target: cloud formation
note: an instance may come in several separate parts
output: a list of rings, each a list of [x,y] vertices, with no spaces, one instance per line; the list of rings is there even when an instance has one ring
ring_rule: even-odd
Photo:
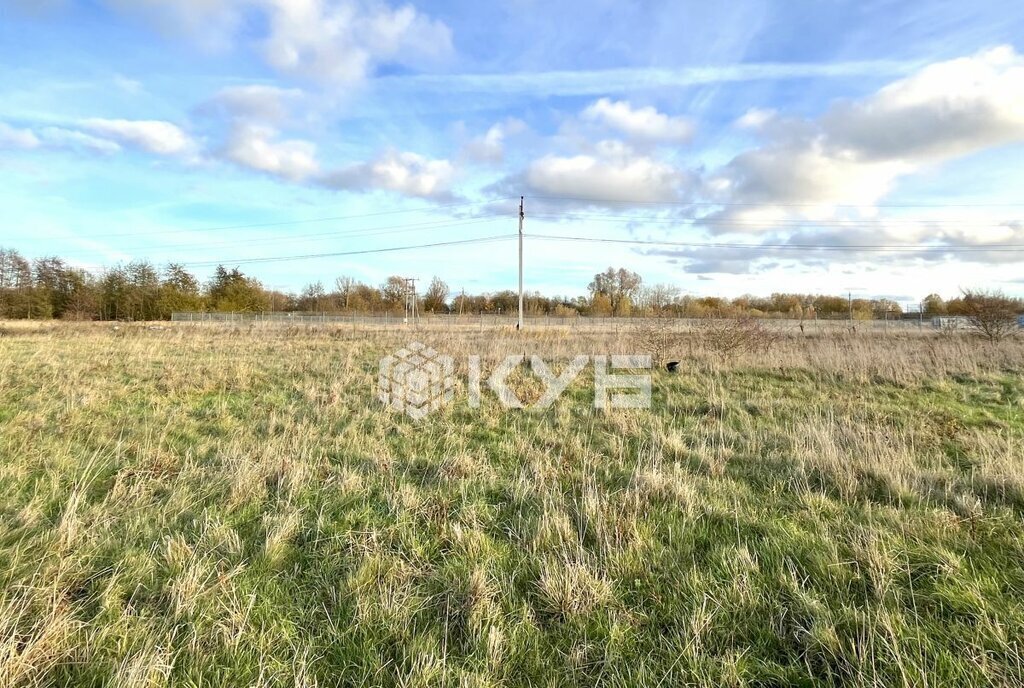
[[[277,123],[287,119],[291,105],[303,97],[303,92],[298,89],[289,89],[259,84],[232,86],[221,89],[211,98],[196,108],[197,113],[204,115],[216,115],[227,119],[271,123]]]
[[[784,120],[748,114],[748,124],[757,124],[767,140],[762,146],[742,152],[706,180],[708,198],[728,206],[707,218],[709,226],[721,232],[768,231],[775,221],[791,217],[820,220],[837,217],[842,206],[857,206],[859,215],[875,215],[877,203],[892,191],[900,178],[944,162],[992,148],[1024,140],[1024,58],[1009,47],[1000,47],[963,58],[934,64],[890,84],[864,99],[836,103],[816,120]]]
[[[340,191],[387,191],[410,197],[434,200],[448,200],[455,197],[451,189],[456,170],[449,160],[430,159],[412,152],[387,151],[369,161],[352,163],[338,168],[324,170],[319,158],[316,145],[309,141],[282,138],[280,131],[271,126],[238,120],[233,123],[227,140],[218,152],[219,157],[241,167],[273,176],[289,182],[310,184]]]
[[[316,146],[308,141],[296,140],[278,140],[278,131],[272,127],[252,124],[241,123],[234,127],[222,152],[225,158],[243,167],[262,172],[291,181],[302,181],[318,172],[319,166],[316,157]]]
[[[803,268],[825,268],[839,264],[857,264],[875,267],[956,262],[993,265],[1018,263],[1020,254],[1005,250],[1004,244],[1024,244],[1024,224],[982,215],[963,221],[951,220],[940,211],[930,218],[919,218],[912,221],[899,218],[878,218],[871,220],[849,220],[835,219],[818,223],[813,222],[787,229],[775,229],[752,240],[748,238],[731,246],[719,241],[710,241],[708,246],[669,247],[646,250],[645,254],[665,257],[685,263],[687,272],[742,274],[775,267],[782,260]]]
[[[742,129],[755,130],[760,130],[775,119],[777,115],[776,111],[772,109],[758,108],[751,108],[739,118],[735,122],[736,126]]]
[[[16,128],[0,121],[0,149],[20,149],[24,150],[38,147],[41,144],[39,139],[32,130]]]
[[[206,50],[219,51],[230,49],[235,33],[243,24],[245,2],[238,0],[104,0],[107,6],[118,12],[141,19],[167,37],[183,37]]]
[[[23,128],[16,128],[0,121],[0,149],[31,150],[73,150],[107,154],[118,153],[122,148],[116,142],[93,136],[77,130],[62,127],[48,126],[37,129]]]
[[[887,60],[867,60],[831,63],[750,63],[670,69],[650,68],[589,69],[513,73],[413,74],[389,75],[378,79],[381,86],[406,94],[492,94],[513,97],[544,98],[558,96],[601,96],[630,93],[638,90],[676,89],[703,85],[791,79],[902,76],[920,66],[916,62]]]
[[[256,39],[259,52],[269,66],[281,73],[300,78],[338,85],[355,84],[369,75],[381,64],[397,64],[412,67],[444,59],[452,53],[452,33],[444,23],[423,14],[411,5],[392,8],[381,0],[175,0],[106,0],[107,4],[117,11],[142,18],[165,33],[180,36],[211,49],[227,49],[235,45],[244,28],[265,27],[263,34]]]
[[[450,161],[441,159],[432,159],[410,152],[388,151],[371,161],[353,164],[324,175],[320,181],[327,187],[342,190],[386,190],[408,196],[437,200],[447,200],[454,197],[451,189],[455,170]]]
[[[178,126],[169,122],[156,120],[94,119],[83,120],[81,124],[85,130],[104,138],[134,148],[158,155],[177,155],[192,152],[196,145],[195,141]]]
[[[698,176],[670,158],[661,158],[623,142],[603,141],[594,145],[571,139],[580,152],[568,155],[542,154],[520,172],[489,188],[494,195],[517,193],[591,199],[590,205],[608,204],[621,211],[633,206],[637,227],[644,227],[645,204],[699,202],[666,210],[675,218],[692,222],[693,230],[728,239],[705,239],[719,246],[653,249],[644,252],[683,261],[691,271],[748,272],[786,260],[795,265],[823,267],[834,263],[893,264],[930,263],[954,260],[991,264],[1018,260],[1016,255],[1000,249],[1000,244],[1024,243],[1023,225],[992,213],[969,212],[961,218],[948,218],[948,211],[937,210],[932,218],[918,210],[915,219],[884,217],[879,207],[902,179],[964,156],[1024,141],[1024,58],[1006,46],[927,66],[860,99],[834,102],[819,118],[787,118],[772,110],[752,108],[734,123],[760,137],[760,144],[738,151],[726,164]],[[688,123],[650,109],[603,98],[584,109],[578,119],[614,129],[635,142],[686,142]],[[834,247],[843,251],[810,249],[815,246]],[[880,252],[870,246],[900,247]]]
[[[38,132],[42,140],[47,147],[57,149],[82,150],[95,153],[108,154],[118,153],[122,150],[119,144],[110,140],[90,135],[80,131],[59,127],[45,127]]]
[[[969,57],[933,64],[906,78],[896,81],[864,100],[838,103],[822,118],[821,128],[834,147],[853,151],[864,160],[908,159],[919,162],[940,161],[1024,139],[1024,58],[1007,45]]]
[[[583,120],[600,124],[615,130],[634,140],[668,143],[684,143],[692,138],[694,131],[694,124],[685,117],[671,117],[658,111],[653,107],[634,108],[628,101],[613,101],[607,98],[602,98],[587,107],[581,114]]]
[[[269,19],[270,32],[263,44],[263,52],[270,66],[284,73],[336,83],[354,83],[366,77],[377,64],[392,63],[415,67],[420,60],[434,61],[445,57],[452,52],[451,30],[443,23],[425,16],[408,4],[394,10],[382,2],[367,2],[319,0],[261,0]]]
[[[504,121],[492,125],[485,134],[471,139],[463,148],[462,153],[468,158],[477,162],[496,164],[503,162],[505,154],[505,142],[507,137],[521,133],[527,129],[526,125],[523,121],[516,118],[509,118]]]
[[[546,155],[531,163],[520,178],[525,193],[586,199],[593,199],[595,203],[608,202],[646,203],[661,202],[676,202],[682,199],[688,180],[687,175],[669,164],[636,152],[629,146],[620,142],[606,141],[598,144],[594,153],[569,156]]]

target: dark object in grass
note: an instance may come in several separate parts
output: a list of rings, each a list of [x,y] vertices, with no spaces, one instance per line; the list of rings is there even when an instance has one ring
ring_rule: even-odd
[[[677,372],[679,364],[679,361],[671,361],[667,363],[666,368],[668,372],[673,373]]]

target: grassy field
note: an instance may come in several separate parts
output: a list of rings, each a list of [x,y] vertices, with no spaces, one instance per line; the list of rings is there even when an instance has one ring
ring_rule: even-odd
[[[378,360],[413,337],[457,356],[539,352],[550,360],[579,353],[631,353],[631,342],[621,334],[432,332],[364,334],[349,328],[23,324],[0,324],[0,686],[315,686],[1021,685],[1024,676],[1024,340],[988,346],[966,336],[923,333],[786,335],[772,351],[721,360],[694,335],[681,342],[682,372],[655,372],[652,409],[595,412],[586,374],[548,411],[506,411],[489,395],[480,409],[468,408],[461,388],[451,405],[417,423],[375,401]],[[540,394],[536,382],[523,373],[514,384],[525,398]]]

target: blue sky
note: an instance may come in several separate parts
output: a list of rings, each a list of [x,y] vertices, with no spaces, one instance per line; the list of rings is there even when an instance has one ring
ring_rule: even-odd
[[[205,277],[215,262],[237,265],[273,288],[293,289],[346,274],[376,284],[391,274],[445,278],[456,291],[515,288],[515,244],[508,240],[371,254],[359,251],[510,235],[516,231],[515,199],[527,196],[527,286],[551,294],[581,294],[594,273],[610,265],[634,268],[650,283],[671,283],[691,293],[845,292],[909,300],[979,286],[1024,293],[1024,199],[1016,192],[1024,181],[1024,10],[1003,2],[537,2],[396,4],[347,0],[0,0],[0,244],[34,256],[57,254],[93,270],[138,258],[185,263]],[[248,262],[324,253],[354,254],[300,260]]]

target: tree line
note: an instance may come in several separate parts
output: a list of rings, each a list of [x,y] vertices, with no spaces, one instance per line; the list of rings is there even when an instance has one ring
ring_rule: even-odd
[[[29,260],[13,250],[0,248],[0,319],[168,320],[173,312],[194,311],[228,312],[403,313],[407,302],[407,280],[393,275],[379,285],[370,285],[347,276],[338,277],[329,289],[321,282],[312,283],[296,294],[267,289],[255,277],[219,265],[210,279],[204,283],[181,265],[172,263],[160,268],[145,260],[112,267],[96,275],[55,256]],[[777,293],[764,297],[748,295],[730,299],[713,296],[693,296],[670,284],[646,285],[640,275],[628,270],[610,268],[593,276],[586,295],[572,297],[548,296],[532,291],[523,296],[526,314],[562,317],[658,315],[682,317],[733,316],[866,319],[902,316],[900,304],[884,299],[851,299],[836,295]],[[441,314],[516,313],[519,295],[512,290],[472,294],[454,292],[441,278],[435,277],[417,293],[417,307],[421,312]],[[922,303],[923,315],[970,315],[971,305],[965,295],[948,300],[932,293]]]

